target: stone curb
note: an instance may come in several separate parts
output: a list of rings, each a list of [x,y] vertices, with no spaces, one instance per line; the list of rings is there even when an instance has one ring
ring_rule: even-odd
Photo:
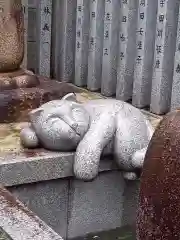
[[[11,194],[8,191],[1,187],[0,190],[0,227],[14,240],[20,240],[24,239],[29,240],[64,240],[56,233],[46,224],[43,221],[27,208]]]
[[[8,159],[9,158],[0,159],[0,183],[4,186],[10,186],[29,183],[54,179],[70,177],[74,175],[73,173],[73,169],[74,153],[58,153],[46,152],[46,156],[38,157],[31,157],[27,158],[19,157]],[[118,168],[114,160],[108,158],[104,158],[101,162],[99,172],[106,171],[118,169]]]

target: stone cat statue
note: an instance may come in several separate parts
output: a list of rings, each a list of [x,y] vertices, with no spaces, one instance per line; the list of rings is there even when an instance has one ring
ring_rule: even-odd
[[[22,145],[27,148],[33,148],[41,146],[49,150],[60,151],[76,151],[74,162],[74,173],[76,177],[87,181],[93,179],[97,176],[101,154],[113,154],[126,179],[132,180],[137,178],[135,169],[141,169],[142,167],[146,150],[153,133],[153,129],[150,123],[140,111],[128,103],[118,100],[108,99],[91,100],[83,104],[76,101],[76,94],[70,93],[60,100],[54,100],[44,104],[38,108],[30,112],[29,115],[31,126],[21,130],[20,137]]]

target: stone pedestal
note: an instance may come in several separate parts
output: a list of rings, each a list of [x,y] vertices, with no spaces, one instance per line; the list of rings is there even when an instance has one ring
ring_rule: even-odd
[[[15,154],[10,153],[3,157],[0,153],[0,182],[7,187],[10,192],[27,206],[32,211],[50,227],[65,239],[70,239],[79,238],[87,234],[91,234],[96,232],[107,231],[128,225],[130,226],[134,225],[136,217],[137,202],[139,190],[139,181],[125,181],[121,172],[111,157],[101,159],[99,173],[96,179],[90,182],[85,182],[78,180],[73,177],[73,171],[74,153],[51,152],[41,149],[31,150],[23,153]],[[0,201],[0,210],[3,203]]]
[[[17,88],[0,91],[0,113],[1,111],[0,119],[0,123],[23,122],[28,120],[28,112],[33,109],[38,107],[44,103],[56,99],[60,99],[68,93],[72,92],[76,92],[80,91],[78,88],[70,84],[53,80],[40,76],[36,76],[37,80],[40,83],[36,86],[33,86],[33,81],[31,87],[27,88]],[[31,84],[30,80],[28,84]]]

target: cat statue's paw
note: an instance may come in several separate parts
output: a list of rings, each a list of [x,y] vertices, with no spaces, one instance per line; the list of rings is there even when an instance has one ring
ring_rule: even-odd
[[[139,178],[137,174],[134,172],[123,172],[122,174],[125,180],[129,180],[133,181],[138,179]]]
[[[138,150],[133,154],[131,159],[132,163],[132,166],[136,169],[142,169],[143,167],[145,155],[146,155],[147,147],[144,148],[139,150]]]

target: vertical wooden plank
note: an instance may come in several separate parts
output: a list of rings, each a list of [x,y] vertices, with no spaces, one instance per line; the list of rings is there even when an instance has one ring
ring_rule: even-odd
[[[37,41],[38,51],[38,69],[39,74],[48,77],[50,77],[50,70],[51,42],[51,28],[52,8],[52,0],[39,0],[37,6],[38,15],[37,20],[37,25],[38,37]]]
[[[89,30],[89,13],[90,15],[89,6],[89,0],[77,0],[76,19],[76,39],[75,58],[75,84],[78,86],[86,86],[87,84],[88,64],[88,50]]]
[[[150,0],[139,0],[138,7],[138,20],[136,38],[136,57],[134,73],[133,90],[132,104],[138,108],[142,108],[150,105],[151,93],[151,87],[153,71],[154,54],[155,38],[156,24],[157,6],[158,2]]]
[[[102,45],[103,39],[103,35],[104,27],[103,29],[104,12],[104,8],[105,4],[104,0],[90,0],[90,24],[89,43],[88,64],[88,75],[87,88],[92,91],[100,90],[101,86],[102,65],[103,43]]]
[[[134,68],[136,49],[136,35],[137,13],[137,7],[138,1],[136,0],[122,0],[121,2],[120,15],[120,22],[119,43],[118,65],[117,68],[117,81],[116,94],[116,98],[119,99],[126,101],[132,98],[133,84]]]
[[[179,1],[175,0],[174,1],[168,0],[158,0],[158,6],[157,21],[156,30],[155,53],[155,59],[154,64],[152,84],[151,103],[150,109],[152,113],[161,114],[169,112],[171,101],[171,97],[172,83],[174,64],[174,59],[176,40],[176,34],[178,17]]]
[[[102,73],[101,93],[106,96],[111,96],[115,94],[116,93],[117,71],[117,66],[118,44],[119,22],[119,17],[120,1],[118,0],[105,0],[105,6],[104,27],[104,33],[103,52]]]

